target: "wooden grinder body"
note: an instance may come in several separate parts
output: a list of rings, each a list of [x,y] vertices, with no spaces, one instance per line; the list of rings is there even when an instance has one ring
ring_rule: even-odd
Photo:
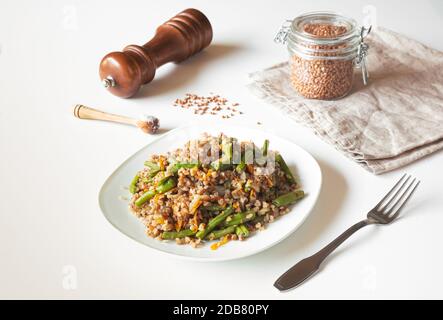
[[[171,62],[180,62],[199,52],[208,46],[212,39],[212,28],[210,23],[204,14],[195,9],[187,9],[172,18],[157,28],[155,36],[148,42],[142,46],[134,45],[130,45],[124,48],[122,52],[114,52],[110,53],[103,58],[100,64],[99,74],[102,81],[106,88],[112,93],[117,96],[125,98],[133,96],[139,89],[144,84],[148,83],[153,80],[157,68],[166,63]]]

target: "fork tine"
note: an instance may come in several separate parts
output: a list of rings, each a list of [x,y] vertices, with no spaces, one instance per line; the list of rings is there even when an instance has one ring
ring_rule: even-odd
[[[381,205],[387,200],[396,189],[399,185],[404,179],[407,175],[408,174],[404,174],[401,178],[394,186],[382,199],[374,208],[375,209],[380,210]],[[410,177],[408,177],[407,181]],[[390,202],[392,199],[389,201]],[[385,207],[384,205],[383,208]]]
[[[411,176],[409,176],[406,180],[391,198],[388,202],[380,211],[384,211],[386,215],[388,215],[392,212],[393,208],[397,205],[405,194],[410,188],[416,180],[415,177],[411,183],[408,183],[409,179],[410,181]]]
[[[400,213],[400,212],[408,201],[412,196],[419,185],[421,181],[419,180],[418,180],[414,187],[410,192],[409,194],[400,206],[395,212],[392,216],[388,217],[391,221],[397,218]],[[414,183],[413,181],[410,186],[407,191],[408,191],[413,184]],[[405,193],[402,197],[402,199],[404,195],[408,193],[406,191]],[[391,213],[388,214],[391,215]],[[391,210],[392,211],[393,207]],[[415,179],[414,180],[415,182]]]

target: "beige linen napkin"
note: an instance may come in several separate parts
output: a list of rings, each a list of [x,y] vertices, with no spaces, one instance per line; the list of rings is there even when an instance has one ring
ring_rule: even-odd
[[[361,72],[357,69],[355,85],[350,95],[337,101],[309,100],[299,96],[291,86],[289,79],[289,68],[287,62],[251,74],[251,82],[248,86],[255,94],[273,105],[299,123],[308,127],[327,142],[371,172],[378,174],[398,168],[443,148],[443,53],[432,49],[406,37],[383,28],[378,28],[366,40],[370,47],[367,59],[370,75],[369,86],[362,86]]]

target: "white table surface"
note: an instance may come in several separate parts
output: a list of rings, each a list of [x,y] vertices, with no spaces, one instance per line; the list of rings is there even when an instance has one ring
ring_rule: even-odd
[[[376,177],[344,157],[309,131],[297,125],[249,93],[246,87],[248,73],[286,59],[286,49],[273,44],[272,39],[281,22],[307,11],[333,9],[362,20],[365,1],[305,1],[186,1],[186,5],[181,1],[32,1],[2,0],[0,4],[0,258],[0,298],[137,298],[284,299],[327,298],[443,298],[443,231],[442,153],[437,153],[401,170]],[[164,256],[127,238],[112,227],[101,214],[97,199],[99,189],[106,178],[122,161],[154,138],[140,133],[135,128],[92,121],[80,121],[72,116],[72,106],[80,103],[112,112],[134,116],[144,113],[158,115],[165,131],[192,121],[210,121],[210,117],[197,117],[191,111],[172,109],[172,101],[188,92],[205,94],[211,91],[239,102],[245,114],[226,121],[254,126],[260,121],[263,129],[288,138],[309,151],[320,163],[324,176],[324,184],[320,199],[311,216],[299,230],[280,244],[260,254],[236,261],[210,264],[189,262]],[[156,79],[135,98],[126,100],[115,97],[102,88],[98,78],[98,63],[103,55],[132,43],[142,44],[151,37],[156,26],[187,7],[200,8],[213,24],[215,35],[212,46],[199,56],[180,65],[168,65],[159,70]],[[317,275],[298,289],[282,294],[272,286],[275,278],[300,259],[315,252],[364,215],[396,179],[405,171],[420,177],[422,184],[399,221],[388,227],[368,227],[358,233],[332,256]],[[371,3],[377,10],[378,24],[405,34],[443,51],[443,3],[439,1],[373,1]]]

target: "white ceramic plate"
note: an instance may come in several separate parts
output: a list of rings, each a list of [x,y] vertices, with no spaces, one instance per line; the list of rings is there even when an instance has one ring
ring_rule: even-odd
[[[295,144],[289,141],[265,132],[240,126],[210,126],[194,125],[179,128],[168,132],[133,155],[112,173],[103,185],[99,194],[99,203],[102,211],[108,221],[125,235],[153,249],[172,255],[203,261],[217,261],[237,259],[258,253],[280,242],[297,229],[305,220],[314,206],[320,191],[322,179],[320,167],[314,158],[307,152]],[[270,149],[279,151],[283,156],[294,174],[298,177],[302,187],[306,194],[305,198],[293,206],[291,212],[277,219],[268,225],[265,230],[254,234],[245,241],[232,241],[216,250],[211,250],[208,244],[196,249],[186,245],[178,245],[171,241],[159,241],[149,237],[145,233],[143,224],[128,210],[128,201],[122,200],[122,198],[130,199],[130,193],[123,188],[129,184],[136,172],[142,168],[145,160],[152,154],[162,154],[182,146],[186,141],[197,138],[204,132],[216,135],[222,132],[229,136],[235,137],[242,141],[252,141],[260,146],[265,138],[270,140]]]

